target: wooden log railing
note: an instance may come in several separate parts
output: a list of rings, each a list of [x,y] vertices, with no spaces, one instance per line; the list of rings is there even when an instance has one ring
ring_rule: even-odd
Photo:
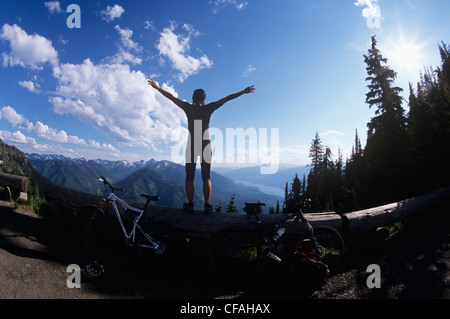
[[[450,198],[450,186],[417,197],[386,205],[344,214],[337,214],[333,212],[326,213],[308,214],[307,218],[313,226],[327,225],[348,236],[356,236],[403,220],[412,215],[425,210],[434,205]],[[286,227],[295,219],[283,214],[278,215],[266,214],[259,215],[260,224],[249,221],[247,214],[241,213],[237,214],[229,213],[214,213],[206,216],[202,211],[196,211],[192,214],[188,214],[181,209],[168,207],[149,205],[145,214],[142,219],[143,223],[154,222],[163,222],[171,224],[185,232],[188,237],[207,238],[218,231],[230,227],[239,227],[251,230],[257,230],[271,224],[278,223]],[[46,188],[45,192],[46,200],[53,204],[53,211],[61,217],[76,216],[77,212],[85,206],[96,205],[101,201],[102,197],[98,195],[81,192],[58,186],[50,183]],[[299,222],[292,233],[296,234],[304,231],[303,224]],[[113,210],[109,209],[106,213],[108,217],[115,218]],[[143,208],[143,203],[128,202],[133,206]]]
[[[16,200],[20,198],[27,200],[27,194],[29,186],[29,182],[28,178],[23,176],[15,175],[4,173],[0,173],[0,186],[6,187],[9,193],[10,200]]]

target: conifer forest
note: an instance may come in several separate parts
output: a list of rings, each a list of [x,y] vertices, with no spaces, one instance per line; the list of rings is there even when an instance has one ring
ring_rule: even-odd
[[[315,135],[310,147],[310,167],[309,174],[303,177],[295,176],[292,183],[286,183],[283,211],[290,212],[294,204],[306,200],[311,211],[328,211],[347,212],[376,206],[409,198],[450,184],[450,46],[443,42],[437,46],[441,59],[441,65],[436,68],[424,68],[418,83],[409,83],[409,100],[402,99],[403,88],[395,86],[397,74],[389,65],[388,61],[377,47],[376,37],[372,37],[371,47],[363,57],[366,65],[367,79],[366,107],[374,111],[374,115],[367,124],[367,140],[363,148],[356,129],[354,143],[350,157],[344,160],[341,153],[333,154],[327,146],[322,144],[319,134]]]

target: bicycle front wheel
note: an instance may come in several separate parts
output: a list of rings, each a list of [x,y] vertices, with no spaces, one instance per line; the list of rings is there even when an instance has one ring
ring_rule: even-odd
[[[316,261],[320,262],[326,265],[330,272],[334,272],[342,260],[345,250],[344,241],[338,232],[333,228],[326,226],[320,226],[316,227],[313,227],[313,231],[319,246],[319,251],[317,251],[316,246],[311,238],[310,234],[305,234],[298,242],[296,249],[297,256],[305,261],[313,263]]]
[[[247,273],[251,270],[260,257],[260,246],[256,238],[249,232],[240,228],[231,228],[220,231],[211,238],[209,248],[209,259],[212,266],[219,274],[229,276],[235,276]]]

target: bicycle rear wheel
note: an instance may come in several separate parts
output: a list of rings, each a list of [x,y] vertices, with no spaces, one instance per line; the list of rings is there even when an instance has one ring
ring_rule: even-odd
[[[326,226],[319,226],[312,229],[319,245],[319,253],[316,249],[310,234],[306,233],[297,243],[295,254],[304,262],[312,264],[319,262],[325,264],[330,272],[334,272],[342,260],[345,250],[344,241],[338,232],[333,228]]]
[[[249,272],[260,258],[260,246],[256,238],[249,232],[240,228],[231,228],[220,231],[211,238],[209,248],[209,259],[212,266],[219,274],[229,276],[235,276],[244,274]]]

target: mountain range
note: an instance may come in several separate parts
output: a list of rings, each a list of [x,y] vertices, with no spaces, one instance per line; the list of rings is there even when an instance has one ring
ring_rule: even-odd
[[[26,155],[38,173],[54,183],[69,188],[90,193],[103,194],[104,186],[98,179],[100,175],[105,176],[111,183],[125,189],[124,193],[118,195],[125,199],[135,201],[142,201],[140,194],[145,193],[160,196],[159,205],[174,207],[181,207],[186,198],[184,187],[185,177],[185,166],[168,161],[158,161],[154,160],[133,162],[121,161],[73,159],[59,155],[43,155],[34,153]],[[265,202],[268,206],[275,207],[278,201],[281,205],[284,199],[283,197],[263,193],[256,187],[246,186],[212,170],[211,175],[213,186],[211,202],[214,206],[220,204],[225,212],[232,196],[235,195],[235,204],[239,211],[242,211],[245,202],[254,202],[258,201]],[[196,209],[203,209],[203,200],[201,175],[198,170],[194,182],[196,191],[194,201]],[[264,209],[268,211],[269,207]]]

